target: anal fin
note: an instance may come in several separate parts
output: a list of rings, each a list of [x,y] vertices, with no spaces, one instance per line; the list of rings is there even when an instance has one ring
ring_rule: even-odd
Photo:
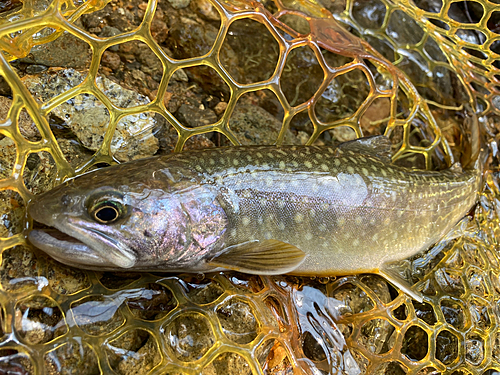
[[[378,274],[384,278],[392,284],[397,287],[412,298],[421,303],[423,302],[423,297],[421,293],[413,289],[411,285],[393,269],[392,269],[386,265],[384,265],[378,270]]]
[[[250,241],[228,247],[224,250],[222,254],[209,261],[209,265],[253,274],[264,275],[276,275],[290,272],[297,268],[304,260],[306,254],[296,247],[287,243],[273,239],[261,241]]]

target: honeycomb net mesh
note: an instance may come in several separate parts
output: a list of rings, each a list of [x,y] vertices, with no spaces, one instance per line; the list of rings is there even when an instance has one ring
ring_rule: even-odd
[[[378,277],[369,275],[316,279],[248,276],[228,273],[198,277],[186,275],[123,274],[119,276],[64,267],[28,246],[25,237],[31,223],[24,206],[38,192],[24,176],[33,154],[51,161],[55,171],[39,170],[53,178],[51,186],[104,163],[111,164],[137,158],[118,151],[113,139],[125,118],[150,114],[160,115],[177,136],[173,151],[180,151],[196,136],[215,132],[234,145],[247,143],[231,122],[237,103],[246,96],[270,98],[281,106],[281,129],[266,144],[287,144],[290,130],[307,123],[307,144],[321,144],[328,133],[350,129],[357,137],[384,133],[393,140],[394,162],[429,169],[443,169],[467,153],[468,130],[478,122],[491,143],[496,140],[500,100],[500,9],[491,1],[282,1],[191,1],[219,26],[207,45],[192,56],[171,56],[162,48],[155,21],[160,5],[152,0],[140,4],[142,17],[133,28],[116,35],[99,37],[82,27],[79,19],[117,3],[103,0],[73,1],[9,1],[0,7],[0,72],[11,100],[0,126],[0,134],[8,140],[1,151],[3,160],[12,159],[0,182],[5,217],[0,246],[2,253],[0,302],[1,316],[0,368],[13,373],[88,374],[110,373],[127,374],[331,373],[335,372],[391,374],[442,372],[460,374],[500,371],[498,216],[498,187],[494,165],[472,218],[463,221],[459,238],[448,239],[404,264],[410,282],[425,295],[424,303],[413,301]],[[90,63],[76,83],[52,95],[33,95],[29,82],[16,67],[16,60],[28,57],[33,47],[46,45],[69,33],[90,49]],[[148,93],[149,99],[127,106],[115,99],[101,77],[107,73],[101,62],[112,47],[140,42],[157,59],[160,78],[156,88]],[[72,162],[54,134],[48,117],[62,106],[84,95],[91,96],[107,110],[108,118],[93,156]],[[195,128],[178,119],[169,108],[173,76],[188,69],[222,88],[213,93],[224,103],[219,118]],[[22,128],[23,115],[35,123],[39,136],[28,139]],[[245,28],[254,34],[255,47],[237,31]],[[228,44],[238,54],[240,64],[232,64]],[[334,100],[330,97],[333,89],[342,94]]]

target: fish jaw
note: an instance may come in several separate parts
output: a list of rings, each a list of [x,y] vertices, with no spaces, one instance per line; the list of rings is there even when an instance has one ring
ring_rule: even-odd
[[[106,265],[103,258],[100,258],[92,248],[81,242],[75,242],[60,240],[52,236],[44,230],[38,230],[34,229],[28,234],[28,238],[31,244],[43,251],[59,262],[72,266],[81,266],[83,264],[93,263],[95,267],[104,266]]]
[[[36,247],[42,250],[60,262],[68,265],[82,267],[88,269],[99,269],[106,268],[115,270],[132,268],[136,262],[136,257],[134,252],[124,244],[114,240],[109,236],[102,232],[93,228],[87,228],[76,225],[78,219],[62,215],[50,215],[46,217],[40,215],[42,205],[35,210],[29,209],[30,214],[33,218],[41,223],[54,228],[53,230],[33,229],[28,235],[29,241]],[[49,233],[55,231],[63,234],[69,239],[59,239]],[[66,225],[60,225],[63,220]]]

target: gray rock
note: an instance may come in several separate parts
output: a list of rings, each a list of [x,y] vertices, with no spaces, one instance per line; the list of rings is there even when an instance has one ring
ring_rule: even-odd
[[[277,138],[282,125],[281,122],[261,107],[249,104],[237,104],[229,122],[230,129],[235,133],[239,141],[244,145],[258,145],[273,144]],[[299,140],[295,137],[291,131],[287,130],[283,144],[301,144]],[[229,141],[224,138],[223,145],[230,145]]]
[[[97,151],[102,144],[103,138],[109,123],[109,113],[106,107],[95,96],[88,94],[80,94],[57,107],[50,113],[63,121],[63,125],[69,128],[78,138],[82,145],[91,150]],[[152,132],[156,125],[155,117],[147,113],[125,116],[117,125],[111,144],[111,150],[116,158],[121,162],[151,156],[158,150],[158,141],[154,136]],[[45,102],[81,83],[84,78],[83,74],[73,69],[55,71],[49,71],[38,76],[23,76],[23,82],[34,96],[40,101]],[[147,104],[149,99],[133,91],[125,89],[119,85],[105,78],[98,76],[96,80],[98,88],[117,106],[125,108]]]
[[[168,1],[173,8],[176,9],[180,9],[185,8],[189,6],[191,0],[168,0]]]
[[[34,46],[31,50],[29,56],[21,59],[19,61],[30,64],[44,65],[51,67],[84,68],[88,68],[91,60],[91,50],[89,45],[80,39],[64,31],[64,33],[54,41],[42,45]]]
[[[20,132],[24,137],[30,141],[37,141],[41,139],[41,136],[36,126],[29,115],[25,109],[22,109],[19,116],[18,123],[19,128]],[[3,121],[7,116],[9,110],[12,104],[12,100],[6,97],[0,96],[0,121]]]
[[[182,104],[176,112],[176,116],[180,122],[189,127],[197,127],[212,124],[217,121],[217,117],[214,111],[208,108],[201,109],[201,108],[188,104]]]

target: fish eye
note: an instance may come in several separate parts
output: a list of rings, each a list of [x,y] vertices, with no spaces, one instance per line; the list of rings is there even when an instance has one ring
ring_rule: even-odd
[[[107,200],[98,203],[92,210],[91,215],[95,220],[101,223],[106,224],[110,224],[114,222],[119,219],[123,212],[123,208],[121,204],[117,202]]]

